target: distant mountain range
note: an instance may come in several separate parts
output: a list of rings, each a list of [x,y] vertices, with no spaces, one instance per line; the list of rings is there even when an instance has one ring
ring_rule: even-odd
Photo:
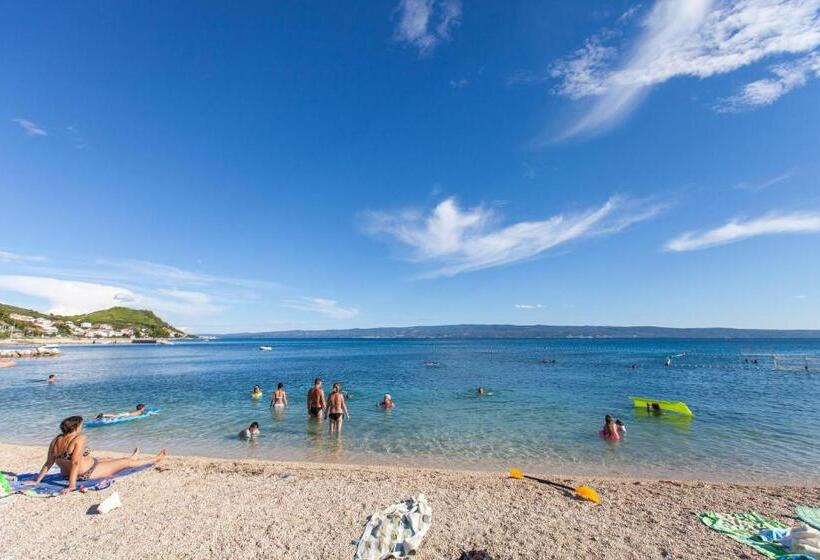
[[[462,339],[489,338],[501,339],[510,338],[641,338],[656,339],[661,338],[760,339],[773,338],[784,339],[789,338],[820,339],[820,330],[789,330],[710,328],[672,328],[648,326],[621,327],[615,326],[562,326],[540,325],[494,325],[466,324],[459,325],[393,327],[329,330],[298,330],[225,334],[219,336],[237,338],[283,338],[298,339],[302,338],[347,339]]]

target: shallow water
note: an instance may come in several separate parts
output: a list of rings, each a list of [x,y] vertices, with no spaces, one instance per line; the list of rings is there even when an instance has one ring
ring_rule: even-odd
[[[768,355],[819,356],[820,341],[760,340],[559,340],[270,340],[216,341],[168,346],[110,345],[63,347],[64,355],[55,359],[20,360],[18,366],[0,371],[0,419],[3,442],[47,443],[64,416],[130,409],[137,400],[162,409],[161,414],[134,422],[88,430],[90,442],[95,448],[129,450],[138,444],[148,451],[167,446],[172,453],[227,457],[404,464],[492,470],[518,466],[540,472],[743,480],[820,481],[820,372],[775,371]],[[324,378],[326,388],[338,380],[352,396],[348,403],[352,418],[340,439],[327,437],[326,427],[307,419],[304,395],[317,374]],[[696,416],[691,420],[672,414],[651,416],[632,408],[628,395],[686,401]],[[628,429],[626,440],[613,445],[596,435],[607,412],[625,421]],[[269,409],[269,395],[280,381],[286,384],[291,406],[281,415]],[[254,419],[262,425],[262,435],[255,445],[239,441],[236,434]],[[391,392],[398,406],[388,413],[375,406],[384,392]],[[263,401],[250,400],[253,384],[260,384],[267,394]],[[663,368],[664,355],[687,354]],[[57,373],[60,382],[50,386],[43,382],[49,373]],[[474,394],[478,384],[493,393],[480,398]],[[273,352],[259,352],[260,344],[272,344]],[[425,366],[425,361],[437,362],[439,367]]]

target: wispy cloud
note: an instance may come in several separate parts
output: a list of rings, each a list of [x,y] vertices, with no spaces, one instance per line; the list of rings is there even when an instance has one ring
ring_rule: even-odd
[[[415,210],[408,210],[395,213],[381,212],[367,212],[363,217],[365,231],[374,236],[396,240],[411,250],[410,260],[431,265],[433,269],[424,273],[422,277],[453,276],[460,273],[493,267],[528,259],[575,240],[616,233],[637,222],[649,219],[666,209],[669,205],[649,203],[613,197],[601,206],[572,214],[559,214],[543,220],[520,222],[505,226],[498,226],[500,218],[493,209],[482,206],[462,210],[454,198],[448,198],[440,203],[428,214]]]
[[[450,87],[454,89],[463,89],[469,85],[469,80],[465,79],[451,79],[449,82]]]
[[[458,26],[461,20],[462,8],[460,0],[402,0],[397,7],[399,15],[399,21],[394,33],[396,40],[414,46],[422,56],[429,54],[443,41],[449,40],[452,29]]]
[[[697,250],[731,243],[754,237],[765,235],[795,233],[801,234],[820,233],[820,212],[799,212],[788,214],[769,214],[762,217],[750,220],[733,220],[722,226],[710,230],[687,232],[667,242],[665,246],[666,250],[677,252]]]
[[[735,95],[721,101],[715,108],[720,112],[738,112],[752,109],[771,104],[794,89],[804,86],[811,78],[820,77],[820,54],[815,52],[807,56],[792,62],[772,66],[770,69],[774,77],[753,81],[747,84]]]
[[[658,0],[641,23],[642,32],[632,48],[626,50],[606,44],[609,36],[597,36],[576,53],[555,65],[553,75],[561,80],[555,91],[572,99],[593,98],[594,102],[587,112],[565,132],[564,137],[603,130],[617,123],[636,107],[651,87],[681,76],[704,78],[733,71],[774,55],[794,55],[812,53],[820,46],[820,0]],[[759,105],[772,101],[800,82],[793,77],[780,77],[780,85],[765,84],[752,87],[744,99],[742,92],[738,102]]]
[[[46,130],[35,123],[29,120],[21,118],[15,118],[11,120],[21,127],[25,132],[29,136],[35,137],[40,136],[47,136]]]
[[[5,251],[0,251],[0,263],[15,263],[38,262],[46,261],[45,257],[39,256],[24,255]]]
[[[346,319],[354,317],[359,314],[359,310],[354,307],[341,307],[336,300],[314,297],[303,297],[282,302],[282,306],[292,309],[321,314],[334,319]]]
[[[540,309],[544,307],[542,304],[516,304],[513,306],[517,309],[526,310],[531,310]]]
[[[745,182],[738,183],[735,188],[748,191],[757,192],[781,183],[790,179],[795,175],[796,171],[795,169],[790,169],[785,172],[762,181],[753,183]]]

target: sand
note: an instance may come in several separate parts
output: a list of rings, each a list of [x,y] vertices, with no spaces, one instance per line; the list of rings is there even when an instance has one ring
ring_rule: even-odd
[[[794,507],[799,504],[820,505],[820,487],[750,486],[699,482],[615,479],[562,479],[571,484],[592,484],[603,497],[601,506],[576,500],[549,486],[506,478],[503,474],[404,468],[230,460],[172,456],[158,468],[122,479],[115,483],[124,507],[103,516],[88,511],[110,494],[111,490],[46,499],[15,497],[12,503],[0,503],[3,539],[0,543],[0,558],[119,559],[172,558],[349,559],[369,513],[419,492],[426,494],[433,509],[433,525],[416,559],[456,560],[462,548],[472,546],[487,550],[495,560],[566,558],[643,559],[764,558],[752,550],[706,529],[693,514],[704,509],[727,512],[753,510],[794,525]],[[8,472],[37,471],[45,455],[45,448],[0,444],[0,466]]]

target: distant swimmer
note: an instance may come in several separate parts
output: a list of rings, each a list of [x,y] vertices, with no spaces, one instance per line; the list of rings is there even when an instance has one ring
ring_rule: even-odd
[[[483,396],[487,394],[487,393],[486,389],[482,386],[479,386],[476,390],[477,395],[479,396]]]
[[[647,412],[649,412],[656,415],[660,415],[664,413],[663,412],[661,408],[659,403],[647,403],[646,406]]]
[[[251,394],[252,398],[257,399],[261,398],[263,396],[263,392],[262,388],[258,385],[254,385]]]
[[[382,401],[380,402],[378,406],[384,409],[391,409],[395,407],[395,404],[390,394],[385,394]]]
[[[599,433],[603,438],[612,441],[618,441],[622,438],[619,430],[616,424],[611,415],[607,414],[605,417],[605,422]]]
[[[633,363],[634,364],[631,364],[630,368],[634,370],[635,369],[637,369],[637,364]]]
[[[116,418],[127,417],[140,416],[146,412],[145,404],[141,403],[137,403],[134,410],[124,412],[120,413],[100,413],[94,418],[98,420],[105,419],[111,419]]]
[[[672,357],[667,356],[665,359],[664,363],[664,367],[668,367],[670,366],[672,361],[671,358]]]
[[[276,408],[285,408],[288,404],[287,395],[284,389],[283,383],[279,382],[277,387],[272,396],[270,406]]]
[[[620,419],[616,419],[615,424],[619,435],[622,437],[625,435],[626,431],[626,427],[625,425]]]
[[[330,395],[327,410],[327,416],[330,421],[328,432],[331,436],[335,433],[340,435],[342,431],[343,421],[344,418],[351,419],[346,405],[344,396],[338,383],[334,383],[332,387],[332,391]]]
[[[315,378],[313,387],[308,391],[307,398],[307,409],[310,416],[321,420],[326,405],[325,394],[322,388],[322,378]]]
[[[51,374],[48,376],[47,383],[52,384],[56,383],[57,382],[57,378],[55,374]]]
[[[239,432],[239,438],[245,440],[253,440],[259,435],[260,431],[258,422],[252,422],[247,428]]]

